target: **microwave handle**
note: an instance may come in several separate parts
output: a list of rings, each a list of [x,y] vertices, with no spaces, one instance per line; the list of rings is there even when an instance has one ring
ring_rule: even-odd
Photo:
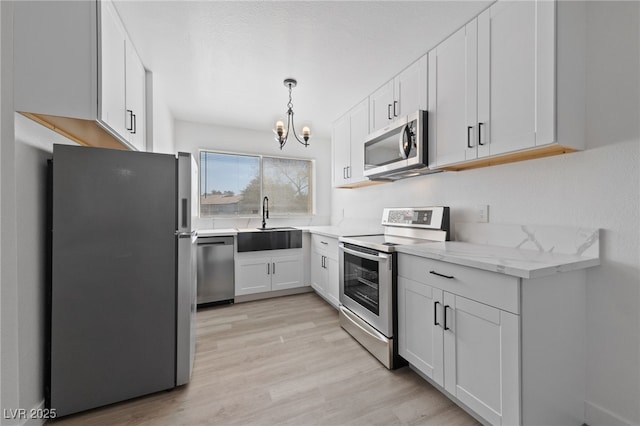
[[[398,139],[399,147],[399,152],[402,159],[407,159],[411,151],[411,136],[410,123],[406,123],[403,128],[399,135],[399,141]],[[408,151],[405,147],[404,141],[408,139]]]

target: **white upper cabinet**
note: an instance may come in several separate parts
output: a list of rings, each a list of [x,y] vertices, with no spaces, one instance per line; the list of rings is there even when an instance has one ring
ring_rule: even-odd
[[[350,130],[350,117],[348,113],[335,122],[332,131],[333,161],[333,182],[334,186],[341,186],[348,182],[348,176],[347,178],[348,168],[351,163],[350,155],[351,153]]]
[[[369,133],[386,126],[397,118],[419,110],[426,110],[427,102],[427,68],[428,61],[425,55],[405,69],[393,79],[388,82],[369,96],[370,122]]]
[[[555,24],[553,3],[546,1],[534,1],[511,2],[497,2],[478,17],[478,119],[476,124],[478,156],[496,155],[529,148],[554,142],[554,73],[552,64],[554,55],[553,37]]]
[[[127,128],[129,132],[129,143],[139,150],[146,150],[146,125],[145,121],[146,113],[145,103],[146,85],[146,72],[140,59],[136,53],[132,43],[127,41],[126,48],[126,60],[125,64],[126,78],[125,111],[128,119],[130,120]]]
[[[555,3],[547,1],[505,1],[496,3],[434,49],[429,54],[431,64],[429,76],[430,94],[429,101],[431,166],[440,167],[532,148],[554,142],[555,104],[554,62],[555,48]]]
[[[394,93],[395,97],[393,110],[395,117],[402,117],[420,110],[425,110],[427,107],[427,94],[428,87],[427,83],[428,73],[428,56],[425,55],[401,72],[394,80]]]
[[[99,96],[100,102],[99,113],[101,121],[120,135],[129,135],[126,126],[126,117],[124,109],[124,100],[126,92],[125,57],[125,32],[121,25],[120,21],[112,4],[103,2],[100,5],[101,9],[100,18],[100,49],[99,62],[100,66],[99,85]],[[113,72],[113,70],[122,70],[122,72]]]
[[[392,79],[369,96],[370,122],[370,133],[385,126],[394,120],[396,116],[393,111],[394,101],[394,81]]]
[[[145,70],[121,22],[113,5],[110,1],[101,1],[100,6],[100,71],[99,98],[100,102],[99,111],[99,117],[100,121],[138,150],[146,150],[145,131]]]
[[[350,157],[349,180],[351,184],[368,180],[364,176],[364,143],[368,134],[369,120],[369,106],[367,100],[363,101],[350,111]]]
[[[335,122],[333,128],[332,142],[333,150],[333,184],[337,187],[346,187],[368,182],[368,179],[364,177],[364,142],[368,134],[369,122],[369,100],[365,99],[353,108],[346,114]]]
[[[471,154],[473,124],[476,120],[476,89],[475,66],[477,59],[476,43],[477,39],[477,26],[474,20],[448,38],[429,53],[429,102],[428,106],[429,164],[432,167],[468,160]]]
[[[144,130],[146,126],[145,107],[145,71],[111,2],[103,1],[60,2],[16,2],[14,14],[14,60],[15,76],[14,103],[16,110],[72,139],[80,144],[123,149],[145,149]],[[135,108],[137,133],[133,136],[127,121],[126,109]],[[127,77],[127,68],[135,72],[135,76]],[[133,96],[131,103],[126,99],[130,91]]]

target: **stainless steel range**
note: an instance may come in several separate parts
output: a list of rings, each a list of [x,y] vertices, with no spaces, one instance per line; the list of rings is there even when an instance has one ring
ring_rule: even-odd
[[[399,245],[408,245],[428,242],[449,240],[449,207],[424,207],[420,208],[384,208],[382,222],[385,234],[375,235],[341,237],[339,246],[340,252],[340,324],[348,332],[390,370],[404,364],[397,354],[397,340],[393,338],[397,333],[397,311],[396,256],[395,247]]]

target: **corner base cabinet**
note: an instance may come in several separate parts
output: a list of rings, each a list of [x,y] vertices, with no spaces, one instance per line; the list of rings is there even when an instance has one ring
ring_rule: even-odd
[[[585,306],[584,273],[579,270],[536,279],[524,279],[405,254],[398,254],[398,336],[399,354],[406,359],[413,369],[453,400],[484,422],[494,425],[524,425],[543,424],[582,425],[584,420],[585,379],[584,332]]]

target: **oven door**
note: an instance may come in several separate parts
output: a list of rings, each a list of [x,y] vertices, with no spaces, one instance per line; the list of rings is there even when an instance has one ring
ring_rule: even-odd
[[[391,254],[383,253],[368,249],[342,243],[339,245],[340,253],[339,263],[340,269],[340,292],[339,297],[340,303],[388,338],[393,338],[392,291],[393,263]]]

